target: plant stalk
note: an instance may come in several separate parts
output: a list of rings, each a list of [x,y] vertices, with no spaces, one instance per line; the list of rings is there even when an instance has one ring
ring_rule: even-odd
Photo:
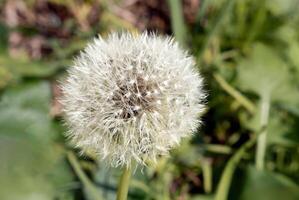
[[[204,161],[202,165],[204,185],[204,189],[205,193],[209,194],[210,192],[211,194],[212,188],[212,170],[211,161],[208,159],[204,160]]]
[[[242,145],[230,159],[224,169],[222,173],[221,178],[217,187],[215,196],[215,200],[227,200],[228,198],[229,191],[234,173],[239,163],[246,152],[246,151],[254,145],[256,141],[256,137],[254,135],[253,137],[249,139],[246,143]]]
[[[264,168],[266,148],[267,146],[267,127],[269,115],[270,105],[270,99],[269,95],[265,95],[265,97],[262,97],[261,112],[261,122],[260,120],[261,128],[262,132],[259,134],[257,142],[256,159],[256,168],[259,170],[263,170]]]
[[[186,42],[186,28],[183,15],[182,2],[181,0],[168,0],[168,4],[170,9],[171,18],[171,22],[172,30],[174,34],[176,39],[180,44],[184,46]]]
[[[229,84],[220,74],[215,73],[213,75],[215,79],[224,90],[233,97],[243,106],[252,114],[254,114],[256,109],[254,104],[237,90],[230,85]]]
[[[120,179],[118,186],[117,196],[117,200],[127,200],[127,198],[129,186],[131,174],[131,167],[125,167],[123,170],[123,172]]]
[[[100,191],[98,189],[88,177],[84,172],[79,162],[73,152],[69,151],[68,153],[67,151],[67,157],[76,174],[81,182],[83,183],[84,187],[90,198],[90,199],[97,200],[103,200],[102,195]]]

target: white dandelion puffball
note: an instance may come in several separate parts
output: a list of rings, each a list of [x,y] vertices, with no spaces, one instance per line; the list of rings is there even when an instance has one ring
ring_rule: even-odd
[[[158,156],[167,154],[170,148],[178,144],[183,137],[190,135],[198,126],[199,122],[198,118],[204,108],[203,102],[205,94],[202,88],[202,79],[196,71],[193,59],[169,37],[156,36],[156,34],[144,33],[140,35],[133,35],[129,33],[111,33],[106,40],[100,37],[91,41],[82,53],[75,59],[74,64],[68,71],[67,80],[62,85],[63,94],[62,101],[67,125],[70,130],[68,134],[73,144],[84,152],[91,152],[95,153],[113,167],[122,166],[130,166],[132,160],[145,165],[147,160],[155,162]]]

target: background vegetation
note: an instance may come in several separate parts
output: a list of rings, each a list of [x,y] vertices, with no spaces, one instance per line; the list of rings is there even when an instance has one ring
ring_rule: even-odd
[[[294,200],[299,199],[299,36],[299,0],[186,0],[150,1],[128,0],[117,1],[65,0],[7,0],[0,2],[1,21],[0,26],[0,200],[104,200],[115,199],[116,189],[120,170],[106,168],[103,163],[96,161],[94,155],[79,156],[76,151],[67,144],[61,119],[61,107],[57,99],[61,95],[57,80],[62,80],[66,69],[70,66],[72,57],[78,53],[90,39],[99,33],[104,36],[112,30],[127,30],[131,31],[154,30],[162,34],[173,34],[179,42],[193,54],[206,81],[206,89],[209,94],[206,113],[203,119],[203,124],[190,140],[185,140],[182,145],[171,152],[171,156],[161,158],[156,166],[137,170],[130,185],[129,199],[153,199],[206,200],[213,199],[250,200],[279,200],[283,199]]]

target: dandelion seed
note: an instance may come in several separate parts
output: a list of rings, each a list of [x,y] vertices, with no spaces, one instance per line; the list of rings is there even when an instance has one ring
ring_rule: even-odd
[[[147,75],[145,75],[144,80],[147,81],[149,80],[149,76]]]
[[[132,80],[128,83],[131,85],[133,85],[135,82],[135,80]]]
[[[138,36],[134,36],[128,33],[110,34],[106,40],[100,37],[89,44],[85,49],[76,59],[73,66],[69,69],[67,80],[62,84],[63,94],[62,102],[66,121],[69,127],[68,135],[72,143],[84,152],[92,151],[112,166],[130,166],[133,160],[142,165],[146,164],[146,160],[156,161],[159,156],[167,154],[171,148],[178,144],[182,138],[189,135],[197,128],[199,123],[198,114],[202,113],[204,107],[203,102],[205,94],[202,88],[202,78],[196,73],[193,59],[170,38],[161,37],[154,34],[144,33]]]
[[[160,93],[159,92],[156,88],[154,91],[154,95],[155,93],[156,95]]]
[[[135,107],[134,105],[134,110],[138,111],[138,109],[139,111],[141,107],[137,105]]]
[[[125,97],[128,98],[131,96],[131,92],[129,92],[125,94]]]

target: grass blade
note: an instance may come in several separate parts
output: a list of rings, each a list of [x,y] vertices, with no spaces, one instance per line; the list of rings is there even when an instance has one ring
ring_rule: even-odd
[[[215,200],[227,200],[229,190],[234,172],[236,168],[246,151],[248,149],[254,145],[256,141],[256,137],[254,136],[244,144],[243,144],[241,148],[238,149],[236,153],[232,156],[225,167],[223,172],[219,183],[216,191]]]
[[[186,41],[186,27],[184,21],[182,6],[182,4],[181,0],[168,0],[168,4],[170,8],[171,20],[172,30],[176,39],[181,45],[185,45]]]

